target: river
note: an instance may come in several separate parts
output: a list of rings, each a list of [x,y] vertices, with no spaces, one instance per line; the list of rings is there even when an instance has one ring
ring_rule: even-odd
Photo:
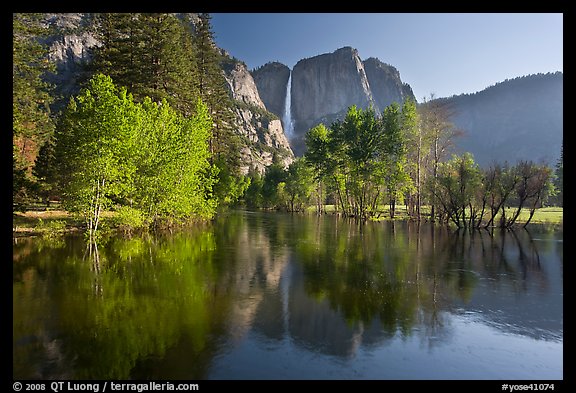
[[[116,237],[90,247],[81,236],[71,235],[59,239],[23,238],[13,240],[13,379],[151,379],[155,380],[240,379],[373,379],[418,380],[445,379],[563,380],[563,232],[533,225],[529,230],[456,232],[422,223],[395,221],[361,223],[328,215],[323,216],[241,211],[220,215],[213,223],[170,234]]]

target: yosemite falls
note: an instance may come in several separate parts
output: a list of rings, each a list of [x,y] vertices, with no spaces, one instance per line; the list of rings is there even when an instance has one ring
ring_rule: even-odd
[[[286,88],[285,104],[283,117],[282,121],[283,121],[284,130],[285,134],[288,139],[292,139],[294,132],[294,128],[291,110],[291,90],[292,72],[290,72]]]

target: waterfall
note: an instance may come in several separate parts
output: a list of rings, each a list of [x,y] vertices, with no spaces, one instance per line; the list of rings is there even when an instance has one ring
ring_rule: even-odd
[[[291,139],[293,136],[294,128],[292,116],[291,111],[291,70],[290,72],[286,90],[285,105],[283,119],[284,132],[288,139]]]

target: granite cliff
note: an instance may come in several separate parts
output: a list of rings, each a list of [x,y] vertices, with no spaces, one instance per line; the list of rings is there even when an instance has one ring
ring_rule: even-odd
[[[275,115],[267,111],[260,97],[255,83],[245,64],[230,57],[225,51],[222,51],[222,69],[229,86],[229,91],[235,105],[235,130],[243,142],[241,153],[241,171],[246,174],[251,167],[262,173],[272,162],[275,153],[286,167],[292,162],[294,155],[284,134],[281,122]],[[49,56],[56,66],[56,72],[47,76],[47,80],[55,86],[55,92],[58,98],[52,110],[57,111],[68,102],[70,96],[78,93],[80,80],[86,78],[87,72],[85,66],[90,63],[90,48],[101,45],[90,31],[92,15],[88,13],[45,14],[45,22],[54,27],[55,34],[46,40],[50,50]],[[195,14],[176,14],[182,19],[192,24],[198,19]]]
[[[257,87],[259,94],[268,110],[280,117],[284,114],[286,94],[286,89],[291,70],[285,65],[278,62],[270,62],[256,69],[251,72]]]
[[[292,69],[291,97],[292,117],[294,125],[294,136],[290,142],[295,153],[301,155],[305,150],[304,135],[310,128],[320,123],[329,125],[334,121],[343,117],[352,104],[365,109],[371,105],[379,112],[394,101],[401,103],[407,98],[414,98],[411,87],[401,81],[399,72],[393,67],[373,58],[362,61],[356,49],[349,47],[344,47],[332,52],[301,60]],[[263,101],[267,108],[281,118],[284,112],[287,83],[290,75],[289,67],[274,61],[252,71],[255,80]]]
[[[231,95],[235,101],[235,110],[237,130],[244,143],[241,151],[242,163],[242,172],[247,173],[251,167],[261,173],[272,164],[274,154],[276,154],[286,167],[293,161],[294,157],[290,144],[284,133],[281,121],[276,115],[268,111],[261,99],[255,81],[244,63],[229,56],[226,52],[222,51],[224,60],[223,67]]]

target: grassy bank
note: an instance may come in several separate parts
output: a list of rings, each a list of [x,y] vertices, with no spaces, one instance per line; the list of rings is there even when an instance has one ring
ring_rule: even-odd
[[[84,221],[64,210],[57,204],[52,204],[50,208],[46,208],[45,205],[32,205],[26,212],[13,212],[13,236],[50,236],[68,232],[83,231]],[[103,212],[104,220],[109,217],[113,216],[114,212]]]
[[[25,212],[15,212],[13,215],[13,236],[50,236],[68,232],[81,231],[84,225],[83,221],[62,209],[59,205],[55,204],[48,208],[39,205],[33,206]],[[547,207],[545,208],[537,209],[534,216],[531,221],[531,224],[544,224],[558,226],[563,226],[563,207]],[[408,215],[405,206],[397,206],[395,220],[403,220],[408,219]],[[375,218],[376,221],[389,220],[390,216],[388,207],[383,206],[379,217]],[[523,209],[517,221],[520,224],[525,223],[529,216],[529,209]],[[114,212],[107,211],[102,214],[104,222],[114,216]],[[326,210],[329,214],[334,213],[335,209],[334,205],[327,205]],[[430,210],[428,206],[423,206],[422,211],[423,216],[429,214]],[[307,211],[310,213],[315,213],[315,206],[310,206]],[[507,216],[514,214],[514,208],[507,209]]]
[[[537,209],[530,223],[531,224],[538,224],[563,225],[563,207],[544,207],[546,208]],[[379,215],[377,214],[374,219],[375,221],[390,220],[390,211],[388,206],[380,206]],[[409,218],[405,205],[396,206],[395,216],[394,220],[404,220]],[[522,209],[517,221],[518,224],[523,224],[528,220],[530,212],[529,209]],[[421,206],[421,213],[424,217],[430,214],[430,206]],[[330,214],[335,212],[335,205],[326,205],[326,212]],[[516,210],[515,208],[507,208],[506,213],[507,217],[512,216]],[[307,211],[313,214],[316,210],[316,206],[310,206]],[[487,216],[485,215],[485,220]]]

